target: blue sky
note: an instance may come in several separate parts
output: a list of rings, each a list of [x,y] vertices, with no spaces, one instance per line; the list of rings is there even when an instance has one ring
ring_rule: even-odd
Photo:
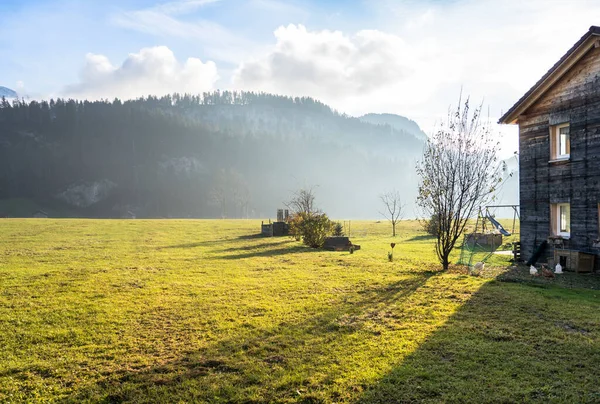
[[[61,85],[75,80],[83,64],[85,55],[90,52],[104,55],[118,63],[131,53],[146,47],[161,45],[167,46],[182,60],[192,57],[215,60],[225,69],[232,69],[239,60],[227,53],[241,54],[248,49],[249,44],[256,48],[273,40],[273,31],[283,24],[304,24],[319,28],[346,29],[356,29],[352,23],[369,11],[363,2],[301,2],[251,1],[232,0],[211,2],[176,13],[172,18],[190,25],[208,22],[224,29],[222,34],[216,34],[212,39],[208,28],[206,38],[177,35],[172,32],[162,32],[158,26],[155,33],[132,26],[137,15],[162,7],[165,8],[195,1],[167,1],[129,0],[81,1],[1,0],[0,5],[0,53],[7,64],[0,68],[2,85],[14,87],[19,80],[25,83],[29,92],[37,94],[60,94]],[[232,41],[240,43],[239,50]]]
[[[426,130],[432,130],[461,91],[488,105],[492,121],[506,110],[593,24],[600,25],[600,1],[516,0],[395,1],[390,0],[348,1],[212,0],[52,0],[0,0],[0,84],[32,97],[125,98],[178,91],[197,92],[218,89],[261,90],[283,94],[313,96],[346,113],[387,112],[400,114],[416,120]],[[517,149],[515,128],[500,128],[506,135],[505,150]]]

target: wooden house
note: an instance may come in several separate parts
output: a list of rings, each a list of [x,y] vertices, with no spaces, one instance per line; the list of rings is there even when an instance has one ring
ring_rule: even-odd
[[[600,250],[600,39],[600,27],[592,26],[586,34],[499,120],[501,124],[519,124],[519,145],[521,248],[523,258],[530,258],[543,242],[547,240],[548,246],[541,254],[541,259],[564,263],[576,270],[583,260],[588,268],[598,265]]]

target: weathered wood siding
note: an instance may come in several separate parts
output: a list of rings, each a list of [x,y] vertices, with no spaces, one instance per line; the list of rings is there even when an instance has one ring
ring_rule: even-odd
[[[523,257],[528,260],[536,247],[551,234],[550,203],[570,202],[571,206],[571,234],[570,247],[579,250],[599,254],[600,250],[592,247],[592,242],[600,237],[598,233],[598,204],[600,200],[600,48],[593,48],[557,83],[519,118],[521,246]],[[561,122],[570,122],[570,161],[550,163],[550,126]],[[550,257],[554,251],[549,247],[545,258]]]

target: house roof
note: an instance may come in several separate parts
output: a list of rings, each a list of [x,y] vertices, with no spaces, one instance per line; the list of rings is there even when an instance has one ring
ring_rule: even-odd
[[[528,91],[500,118],[499,123],[504,124],[513,124],[518,122],[518,117],[537,100],[554,84],[569,71],[572,66],[577,62],[593,47],[600,36],[600,26],[591,26],[586,34],[581,37],[566,54],[562,56],[560,60]]]

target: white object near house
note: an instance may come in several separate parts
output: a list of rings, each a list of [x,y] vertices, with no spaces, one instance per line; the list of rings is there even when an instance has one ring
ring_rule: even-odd
[[[555,268],[555,272],[553,273],[557,274],[561,274],[563,273],[562,268],[562,266],[558,263]]]
[[[533,266],[530,266],[530,274],[533,275],[537,275],[538,273],[538,271],[535,266],[531,265]]]

